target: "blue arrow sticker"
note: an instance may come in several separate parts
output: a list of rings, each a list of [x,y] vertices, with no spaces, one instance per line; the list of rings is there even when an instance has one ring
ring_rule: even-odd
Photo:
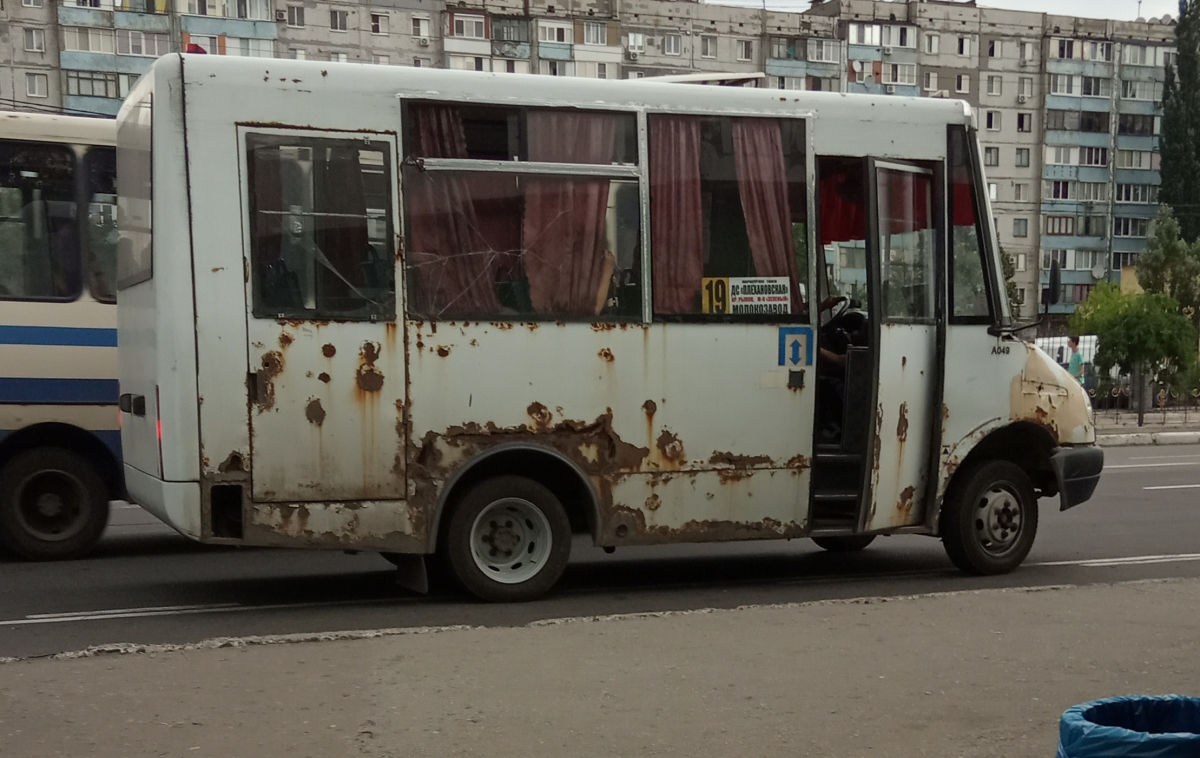
[[[790,326],[779,328],[778,355],[778,365],[793,368],[812,365],[814,347],[813,330],[812,326]]]

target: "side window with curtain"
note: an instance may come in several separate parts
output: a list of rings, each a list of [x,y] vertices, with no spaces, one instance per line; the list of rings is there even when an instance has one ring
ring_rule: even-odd
[[[78,207],[75,185],[76,157],[68,146],[0,140],[0,252],[0,299],[35,300],[71,300],[79,295],[81,281]]]
[[[253,315],[262,318],[283,318],[365,320],[390,319],[395,317],[394,258],[391,223],[393,174],[388,143],[365,140],[248,134],[247,142],[250,200]]]
[[[804,121],[796,119],[744,118],[655,115],[650,117],[651,244],[653,267],[654,311],[657,317],[682,318],[797,320],[807,319],[805,283],[808,274]]]
[[[641,315],[641,239],[635,116],[629,113],[410,102],[405,109],[406,133],[403,177],[407,226],[406,270],[409,314],[417,319],[639,320]]]
[[[971,166],[967,131],[960,127],[952,127],[949,131],[948,169],[950,226],[951,230],[951,318],[971,322],[989,319],[988,283],[984,259],[985,248],[979,216],[978,189]]]

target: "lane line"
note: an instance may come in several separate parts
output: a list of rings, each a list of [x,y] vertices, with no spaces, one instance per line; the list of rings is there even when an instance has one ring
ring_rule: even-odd
[[[1200,466],[1200,461],[1195,462],[1181,462],[1161,463],[1139,464],[1128,464],[1108,465],[1104,466],[1104,470],[1121,469],[1153,468],[1160,467],[1177,467]]]
[[[1193,455],[1172,455],[1150,456],[1134,456],[1129,459],[1131,460],[1148,460],[1173,459],[1200,458],[1200,454]]]
[[[0,627],[8,627],[55,623],[71,623],[117,619],[191,615],[215,613],[323,608],[358,605],[399,604],[406,602],[401,597],[384,597],[386,598],[249,605],[237,603],[224,603],[95,610],[87,611],[34,614],[15,619],[0,620]],[[1193,562],[1200,561],[1200,553],[1186,554],[1169,554],[1036,562],[1023,564],[1027,567],[1055,567],[1074,566],[1096,568]],[[944,568],[926,571],[911,571],[892,574],[869,574],[826,577],[814,577],[814,580],[827,581],[848,580],[861,581],[877,579],[907,578],[944,573]]]
[[[1200,488],[1200,484],[1186,484],[1184,485],[1171,485],[1149,486],[1141,488],[1144,490],[1162,490],[1179,489]]]

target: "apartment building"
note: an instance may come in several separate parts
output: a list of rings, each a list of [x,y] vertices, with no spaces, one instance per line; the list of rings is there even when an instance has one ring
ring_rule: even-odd
[[[10,76],[0,78],[0,107],[114,115],[124,95],[156,55],[191,48],[214,54],[296,58],[596,78],[628,78],[701,72],[761,73],[760,87],[960,98],[978,110],[982,152],[1000,244],[1016,263],[1017,307],[1022,318],[1036,314],[1053,260],[1063,269],[1061,300],[1050,312],[1067,315],[1098,280],[1117,279],[1142,250],[1158,196],[1160,105],[1164,67],[1173,60],[1173,26],[1167,22],[1116,22],[989,8],[952,0],[818,0],[804,14],[676,0],[172,0],[25,0],[0,8],[8,30],[3,62]]]

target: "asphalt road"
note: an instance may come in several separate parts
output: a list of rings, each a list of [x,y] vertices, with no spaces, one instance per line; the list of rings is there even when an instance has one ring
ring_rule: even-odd
[[[115,509],[109,531],[97,552],[86,560],[49,564],[0,562],[0,657],[28,657],[112,643],[179,643],[219,637],[424,626],[521,624],[541,618],[795,602],[829,598],[896,595],[997,587],[1107,583],[1127,580],[1200,575],[1200,446],[1106,448],[1106,470],[1094,499],[1063,514],[1053,500],[1043,501],[1038,539],[1023,568],[1007,576],[978,578],[956,573],[935,539],[912,536],[881,538],[859,555],[823,553],[808,541],[621,549],[611,556],[579,540],[566,576],[554,595],[537,603],[495,607],[441,592],[422,597],[398,586],[390,564],[374,554],[215,548],[190,543],[132,505]]]

